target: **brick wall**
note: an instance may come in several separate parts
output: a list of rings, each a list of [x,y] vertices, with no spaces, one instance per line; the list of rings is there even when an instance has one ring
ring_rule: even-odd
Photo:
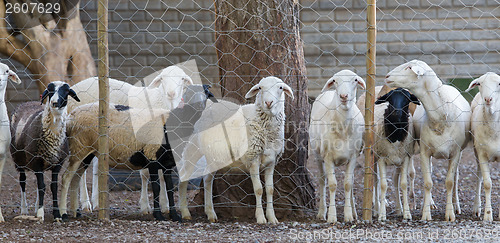
[[[498,0],[476,0],[472,1],[460,0],[423,0],[407,1],[379,0],[377,15],[377,75],[379,83],[389,70],[405,61],[417,58],[428,62],[443,80],[456,77],[467,78],[478,76],[488,71],[499,72],[500,62],[500,9]],[[167,66],[189,60],[196,59],[203,83],[217,83],[218,73],[214,42],[214,8],[212,0],[127,1],[121,0],[110,0],[109,30],[111,77],[131,82],[135,82],[155,71]],[[310,94],[316,96],[323,84],[333,73],[346,68],[353,70],[362,76],[365,76],[366,30],[366,1],[356,0],[300,0],[301,7],[300,16],[302,24],[301,33],[304,43]],[[96,57],[96,18],[97,6],[96,1],[83,2],[82,5],[81,18],[87,31],[92,51]],[[16,90],[13,85],[9,85],[8,100],[16,103],[20,101],[38,99],[38,94],[35,84],[29,80],[29,74],[25,74],[20,66],[21,78],[28,81]]]

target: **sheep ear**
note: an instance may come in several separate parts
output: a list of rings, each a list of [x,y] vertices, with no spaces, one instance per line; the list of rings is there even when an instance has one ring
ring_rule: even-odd
[[[366,89],[366,84],[364,80],[360,77],[358,76],[356,79],[357,83],[362,89]]]
[[[425,71],[425,69],[417,65],[410,65],[405,69],[409,69],[411,70],[416,74],[418,78],[420,78],[424,75]]]
[[[392,92],[391,90],[390,92],[378,98],[375,102],[375,104],[381,104],[388,101],[387,99]]]
[[[334,85],[336,81],[335,81],[334,77],[333,77],[329,79],[325,84],[321,92],[324,92],[332,88],[333,84]]]
[[[153,80],[148,87],[151,88],[155,88],[159,87],[162,83],[162,78],[163,77],[159,76],[154,79]]]
[[[282,84],[283,88],[283,90],[285,93],[286,94],[293,100],[294,99],[293,90],[292,91],[291,87],[286,84]]]
[[[256,95],[257,95],[257,94],[260,90],[260,85],[258,84],[254,86],[246,93],[245,98],[247,99]]]
[[[7,72],[9,73],[8,78],[13,82],[17,84],[21,84],[21,81],[16,73],[10,70]]]
[[[42,94],[41,99],[41,103],[42,105],[44,101],[49,94],[49,92],[46,88]]]
[[[468,88],[464,91],[466,92],[470,92],[469,91],[477,86],[480,86],[479,79],[478,77],[477,79],[475,79],[470,83]]]
[[[182,78],[183,81],[185,86],[192,85],[193,85],[193,81],[192,80],[189,76],[186,76]]]
[[[80,100],[76,93],[73,89],[69,89],[69,95],[78,102],[80,102]]]
[[[410,95],[410,101],[415,104],[418,105],[420,105],[421,104],[417,97],[415,95],[411,94]]]

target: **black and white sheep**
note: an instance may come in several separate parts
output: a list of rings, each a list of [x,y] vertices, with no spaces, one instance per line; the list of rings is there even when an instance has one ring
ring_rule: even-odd
[[[44,171],[48,170],[52,171],[51,189],[53,198],[53,217],[58,222],[61,218],[58,208],[58,200],[57,196],[58,184],[58,175],[62,165],[68,155],[68,143],[66,135],[67,103],[68,95],[77,101],[79,101],[77,94],[73,91],[67,83],[60,81],[50,82],[42,95],[42,104],[35,102],[29,102],[21,104],[17,107],[12,116],[12,123],[11,127],[12,137],[10,150],[16,167],[20,174],[21,198],[21,214],[25,216],[28,212],[26,194],[26,170],[33,171],[37,179],[38,188],[36,217],[43,221],[44,219],[44,207],[43,202],[45,192]],[[43,105],[44,99],[48,99],[47,103]]]
[[[399,168],[395,172],[394,180],[396,191],[396,204],[398,213],[402,213],[404,219],[411,219],[411,215],[409,207],[407,185],[408,187],[407,177],[408,171],[414,151],[415,142],[414,135],[414,130],[409,109],[409,104],[412,103],[419,105],[420,103],[414,95],[403,89],[399,88],[390,91],[376,100],[374,113],[375,117],[375,134],[374,152],[377,163],[380,180],[375,188],[375,192],[376,205],[380,205],[378,208],[378,217],[379,221],[386,220],[386,194],[387,188],[386,165],[393,165]],[[403,207],[401,207],[401,203],[399,195],[400,191],[400,186],[403,194]],[[377,199],[379,185],[381,192]]]
[[[190,135],[190,128],[185,124],[194,124],[199,117],[207,99],[213,97],[207,86],[194,85],[188,87],[186,99],[187,103],[184,107],[175,109],[171,111],[166,109],[157,109],[158,115],[143,127],[142,134],[135,133],[134,118],[144,119],[144,110],[121,105],[112,106],[109,113],[110,130],[109,135],[111,143],[110,158],[112,158],[111,166],[124,169],[148,169],[153,187],[154,203],[153,216],[159,220],[165,220],[160,210],[159,199],[160,188],[158,174],[158,170],[162,170],[166,187],[170,209],[169,214],[171,219],[175,221],[181,221],[174,208],[173,187],[171,175],[173,168],[176,164],[173,152],[177,150],[185,137]],[[95,102],[76,108],[71,115],[71,119],[68,125],[68,134],[70,138],[70,150],[72,154],[68,168],[63,177],[63,183],[61,203],[61,210],[65,219],[66,207],[66,197],[70,186],[72,190],[72,210],[77,208],[73,205],[77,199],[73,191],[77,186],[79,178],[71,175],[75,173],[79,176],[95,155],[97,148],[95,142],[98,136],[92,132],[92,124],[98,123],[95,116],[98,106]],[[146,141],[150,139],[157,141]]]
[[[6,65],[0,62],[0,125],[1,123],[0,130],[0,186],[4,167],[9,150],[9,146],[11,139],[10,123],[6,105],[5,100],[5,96],[7,85],[9,80],[17,84],[21,84],[21,81],[15,72],[14,72]],[[4,219],[0,208],[0,222],[4,222]]]

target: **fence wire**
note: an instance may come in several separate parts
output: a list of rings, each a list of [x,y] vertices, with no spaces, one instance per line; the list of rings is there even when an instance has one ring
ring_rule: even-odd
[[[470,103],[477,91],[465,92],[471,81],[488,72],[499,73],[500,27],[500,5],[498,0],[468,1],[442,1],[421,0],[417,1],[377,1],[377,51],[376,82],[381,87],[388,72],[409,60],[418,59],[426,62],[443,82],[456,88]],[[210,90],[217,98],[221,98],[224,88],[220,83],[220,67],[216,44],[216,7],[213,1],[199,0],[151,1],[147,0],[131,1],[109,0],[109,54],[110,78],[123,81],[138,86],[150,85],[159,70],[179,64],[196,84],[211,84]],[[365,79],[366,74],[367,30],[366,19],[367,1],[300,0],[298,4],[300,31],[307,74],[307,93],[311,103],[318,97],[327,80],[340,70],[349,69]],[[72,83],[97,74],[80,71],[93,69],[76,65],[80,60],[77,54],[85,52],[85,47],[70,55],[63,55],[58,49],[44,48],[37,55],[27,51],[28,47],[9,50],[0,47],[1,61],[16,71],[23,83],[19,85],[8,84],[5,99],[10,115],[19,104],[28,101],[39,101],[40,94],[47,84],[42,72],[57,74],[49,81],[62,80]],[[122,164],[119,158],[110,158],[120,163],[111,169],[109,195],[112,217],[136,217],[140,211],[139,199],[141,184],[139,171],[131,172],[132,166]],[[59,29],[70,19],[55,17],[54,22],[43,23],[44,28],[54,32],[65,31],[66,35],[60,35],[60,42],[71,40],[70,35],[79,32],[85,34],[92,59],[97,61],[97,1],[82,1],[77,9],[82,27],[68,30]],[[476,182],[480,177],[476,164],[473,145],[469,143],[462,152],[459,166],[458,197],[461,203],[462,217],[475,219],[472,203],[478,190]],[[19,177],[10,158],[2,174],[0,205],[6,218],[20,215]],[[436,219],[444,219],[446,204],[446,178],[448,167],[447,161],[434,159],[432,164],[433,200],[437,209],[431,210]],[[410,151],[415,169],[414,197],[410,199],[411,216],[415,219],[420,219],[424,194],[424,186],[418,150]],[[0,37],[2,43],[12,37],[24,43],[40,41],[26,34],[32,26],[19,26],[17,14],[6,14],[0,21],[5,22],[0,28],[9,35]],[[395,190],[395,166],[388,166],[387,217],[392,220],[401,220],[396,209],[400,192]],[[363,157],[360,153],[354,173],[354,195],[360,219],[363,187]],[[252,206],[254,194],[250,193],[239,199],[225,197],[214,206],[244,209]],[[311,186],[316,189],[313,206],[319,203],[318,186],[321,168],[310,158],[306,166],[311,180],[301,187]],[[336,202],[339,222],[343,220],[344,191],[342,187],[346,169],[345,165],[336,168],[338,181]],[[203,183],[201,179],[191,180],[188,204],[192,213],[203,207],[202,197],[195,199]],[[37,192],[35,176],[28,172],[27,187],[27,199],[32,215]],[[491,176],[493,183],[493,210],[498,207],[498,172],[491,163]],[[296,199],[293,194],[275,194],[275,201],[288,201],[283,207],[293,207]],[[52,71],[51,59],[67,59],[73,64]],[[295,210],[317,215],[317,209],[303,206],[311,203],[303,202]],[[232,189],[244,191],[241,183],[228,185],[217,194]],[[290,174],[275,173],[275,183],[291,178]],[[233,171],[216,175],[216,181],[225,180],[227,174],[249,174]],[[92,177],[89,168],[87,177],[88,193],[91,194]],[[25,53],[32,59],[27,62],[18,58],[19,51]],[[46,213],[50,212],[51,199],[45,196]],[[186,67],[183,63],[194,61],[196,67]],[[14,4],[18,1],[2,1],[0,5]],[[375,135],[376,144],[386,138]],[[84,216],[95,218],[96,214],[85,212]],[[296,107],[304,113],[310,107]],[[115,147],[124,146],[117,141],[112,141]],[[362,96],[364,91],[358,88],[357,97]],[[154,201],[149,188],[150,205]],[[50,181],[50,174],[46,173],[45,181]],[[384,94],[376,91],[376,99]],[[252,43],[237,43],[248,47]],[[35,68],[28,65],[39,65],[43,68]],[[375,208],[374,215],[381,213]],[[240,92],[244,100],[245,91]],[[131,106],[137,103],[124,103]],[[199,214],[205,217],[202,209]],[[267,18],[263,15],[255,18]]]

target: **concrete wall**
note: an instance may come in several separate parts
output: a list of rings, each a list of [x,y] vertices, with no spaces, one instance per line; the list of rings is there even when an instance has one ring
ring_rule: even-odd
[[[500,10],[498,0],[476,0],[472,1],[460,0],[423,0],[407,1],[379,0],[377,15],[377,75],[379,83],[389,70],[405,61],[417,58],[428,62],[443,80],[454,78],[468,78],[478,76],[488,71],[499,72],[500,62]],[[126,1],[122,0],[110,0],[109,30],[111,77],[132,82],[136,82],[149,74],[166,66],[194,59],[196,60],[204,83],[217,83],[218,77],[217,61],[214,44],[214,6],[211,0]],[[346,68],[351,69],[363,76],[366,74],[365,59],[366,47],[366,1],[354,0],[300,0],[301,33],[304,43],[310,95],[315,97],[324,83],[333,73]],[[96,1],[82,2],[81,18],[88,35],[92,51],[96,56],[96,18],[97,6]],[[35,84],[29,81],[15,90],[9,84],[8,100],[16,102],[26,100],[39,99]],[[21,76],[26,80],[30,77],[21,70]]]

